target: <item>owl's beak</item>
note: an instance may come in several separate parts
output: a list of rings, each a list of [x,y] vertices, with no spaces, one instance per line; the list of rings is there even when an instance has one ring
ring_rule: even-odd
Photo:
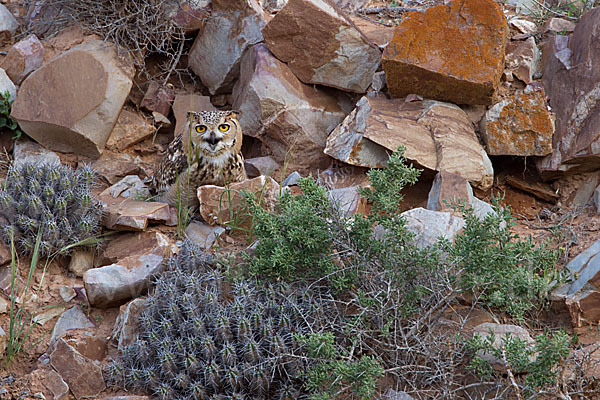
[[[221,138],[217,138],[214,132],[211,132],[208,139],[206,141],[213,147],[215,147],[217,143],[221,140]]]

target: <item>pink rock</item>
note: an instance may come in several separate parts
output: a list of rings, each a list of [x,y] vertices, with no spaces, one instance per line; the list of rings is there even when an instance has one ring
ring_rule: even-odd
[[[31,35],[12,46],[9,50],[6,56],[0,65],[14,83],[19,84],[32,72],[42,65],[45,50],[42,44],[35,35]]]
[[[103,196],[99,198],[103,202],[104,208],[103,224],[109,229],[126,230],[141,231],[145,230],[150,222],[168,223],[172,221],[172,214],[170,208],[166,203],[137,201],[126,199],[115,199],[110,196]]]
[[[151,112],[155,111],[160,113],[163,115],[168,117],[172,103],[175,97],[172,85],[162,86],[157,81],[152,81],[149,86],[141,102],[140,107],[145,110]]]

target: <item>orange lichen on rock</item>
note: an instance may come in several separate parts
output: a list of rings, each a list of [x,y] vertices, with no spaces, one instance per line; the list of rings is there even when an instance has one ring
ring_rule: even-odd
[[[528,87],[524,92],[519,92],[495,105],[488,111],[482,121],[482,135],[487,147],[488,155],[543,156],[552,153],[552,138],[554,131],[554,124],[545,101],[544,89],[532,90]]]
[[[415,93],[427,98],[451,102],[458,104],[491,104],[503,70],[506,38],[508,30],[506,20],[499,5],[492,0],[456,0],[451,3],[430,8],[425,13],[417,12],[409,13],[404,21],[396,28],[393,40],[387,47],[383,56],[383,67],[386,73],[387,83],[393,97],[402,97]]]

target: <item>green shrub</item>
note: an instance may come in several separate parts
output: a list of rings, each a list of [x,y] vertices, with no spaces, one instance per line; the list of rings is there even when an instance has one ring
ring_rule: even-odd
[[[10,115],[13,101],[10,100],[10,92],[6,91],[0,94],[0,128],[5,128],[13,132],[13,139],[18,139],[22,134],[17,122],[12,119]]]

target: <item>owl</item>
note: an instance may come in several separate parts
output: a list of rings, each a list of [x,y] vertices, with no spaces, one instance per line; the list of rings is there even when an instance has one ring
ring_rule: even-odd
[[[243,156],[241,152],[242,140],[242,130],[235,111],[203,111],[199,112],[188,112],[187,117],[188,122],[185,127],[168,146],[166,153],[160,161],[151,184],[159,195],[159,200],[175,206],[183,200],[189,205],[193,206],[198,204],[196,193],[198,186],[211,184],[222,186],[246,179]]]

